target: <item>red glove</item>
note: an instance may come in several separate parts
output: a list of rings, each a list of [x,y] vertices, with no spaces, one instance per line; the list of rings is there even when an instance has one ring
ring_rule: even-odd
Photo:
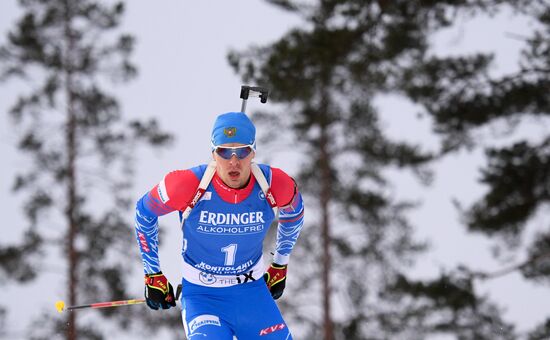
[[[166,277],[161,272],[157,272],[159,273],[145,275],[145,296],[147,305],[151,308],[155,310],[159,310],[159,307],[163,309],[168,309],[176,306],[176,300],[174,296],[174,291],[172,285],[168,281]]]
[[[273,262],[270,267],[269,267],[264,275],[264,279],[270,292],[274,300],[275,300],[282,296],[286,283],[287,265],[280,265]]]

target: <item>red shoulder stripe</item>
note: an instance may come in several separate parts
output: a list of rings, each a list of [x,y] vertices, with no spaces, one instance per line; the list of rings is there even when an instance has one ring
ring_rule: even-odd
[[[293,179],[282,170],[278,168],[271,168],[272,179],[270,184],[271,191],[277,203],[277,207],[285,207],[291,203],[297,191],[296,183]]]
[[[201,180],[190,170],[177,170],[167,174],[160,183],[153,188],[150,193],[153,197],[166,206],[170,207],[172,210],[181,210],[185,209],[192,199]]]

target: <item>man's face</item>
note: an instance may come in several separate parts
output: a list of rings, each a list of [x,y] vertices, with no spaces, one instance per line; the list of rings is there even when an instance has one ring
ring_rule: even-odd
[[[226,158],[230,155],[229,159],[224,158],[216,151],[213,152],[213,157],[217,164],[216,168],[218,175],[227,186],[235,189],[244,187],[247,184],[250,177],[251,169],[251,162],[256,152],[252,151],[246,157],[240,158],[235,154],[246,150],[238,150],[238,152],[231,154],[234,150],[228,148],[235,148],[244,149],[245,145],[238,143],[228,143],[220,146],[219,148],[224,150],[218,150],[222,153],[225,153]]]

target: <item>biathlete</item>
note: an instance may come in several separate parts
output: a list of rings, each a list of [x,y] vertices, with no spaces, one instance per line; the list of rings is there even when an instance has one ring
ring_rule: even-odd
[[[231,112],[217,116],[211,135],[213,161],[209,164],[169,173],[137,202],[135,230],[143,261],[145,276],[145,294],[147,305],[153,309],[167,309],[176,305],[173,287],[162,273],[158,255],[158,217],[174,211],[179,211],[184,236],[182,250],[183,262],[182,295],[181,300],[183,324],[188,339],[242,339],[292,339],[291,334],[274,300],[281,296],[285,287],[289,257],[303,225],[304,209],[302,198],[293,179],[280,169],[252,162],[256,151],[255,126],[243,112]],[[262,256],[262,244],[269,227],[276,216],[278,217],[277,238],[273,258],[266,271]]]

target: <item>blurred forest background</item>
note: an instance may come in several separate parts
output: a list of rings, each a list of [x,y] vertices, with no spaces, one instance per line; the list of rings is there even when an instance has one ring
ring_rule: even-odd
[[[86,339],[185,338],[178,311],[156,312],[137,306],[58,314],[52,304],[61,299],[69,305],[142,297],[141,264],[133,230],[133,207],[136,200],[172,169],[189,167],[209,160],[209,131],[215,115],[240,108],[239,84],[261,85],[271,89],[269,103],[248,105],[259,131],[258,159],[284,169],[296,178],[307,203],[306,223],[290,264],[288,285],[280,305],[296,339],[550,339],[550,310],[547,301],[550,272],[550,233],[547,215],[550,196],[550,60],[550,2],[546,0],[375,1],[361,0],[268,1],[191,4],[175,1],[152,4],[93,0],[21,0],[1,3],[0,106],[3,111],[1,148],[6,170],[2,180],[4,225],[0,242],[0,337],[8,339]],[[180,238],[175,216],[161,219],[161,263],[172,282],[179,282]]]

